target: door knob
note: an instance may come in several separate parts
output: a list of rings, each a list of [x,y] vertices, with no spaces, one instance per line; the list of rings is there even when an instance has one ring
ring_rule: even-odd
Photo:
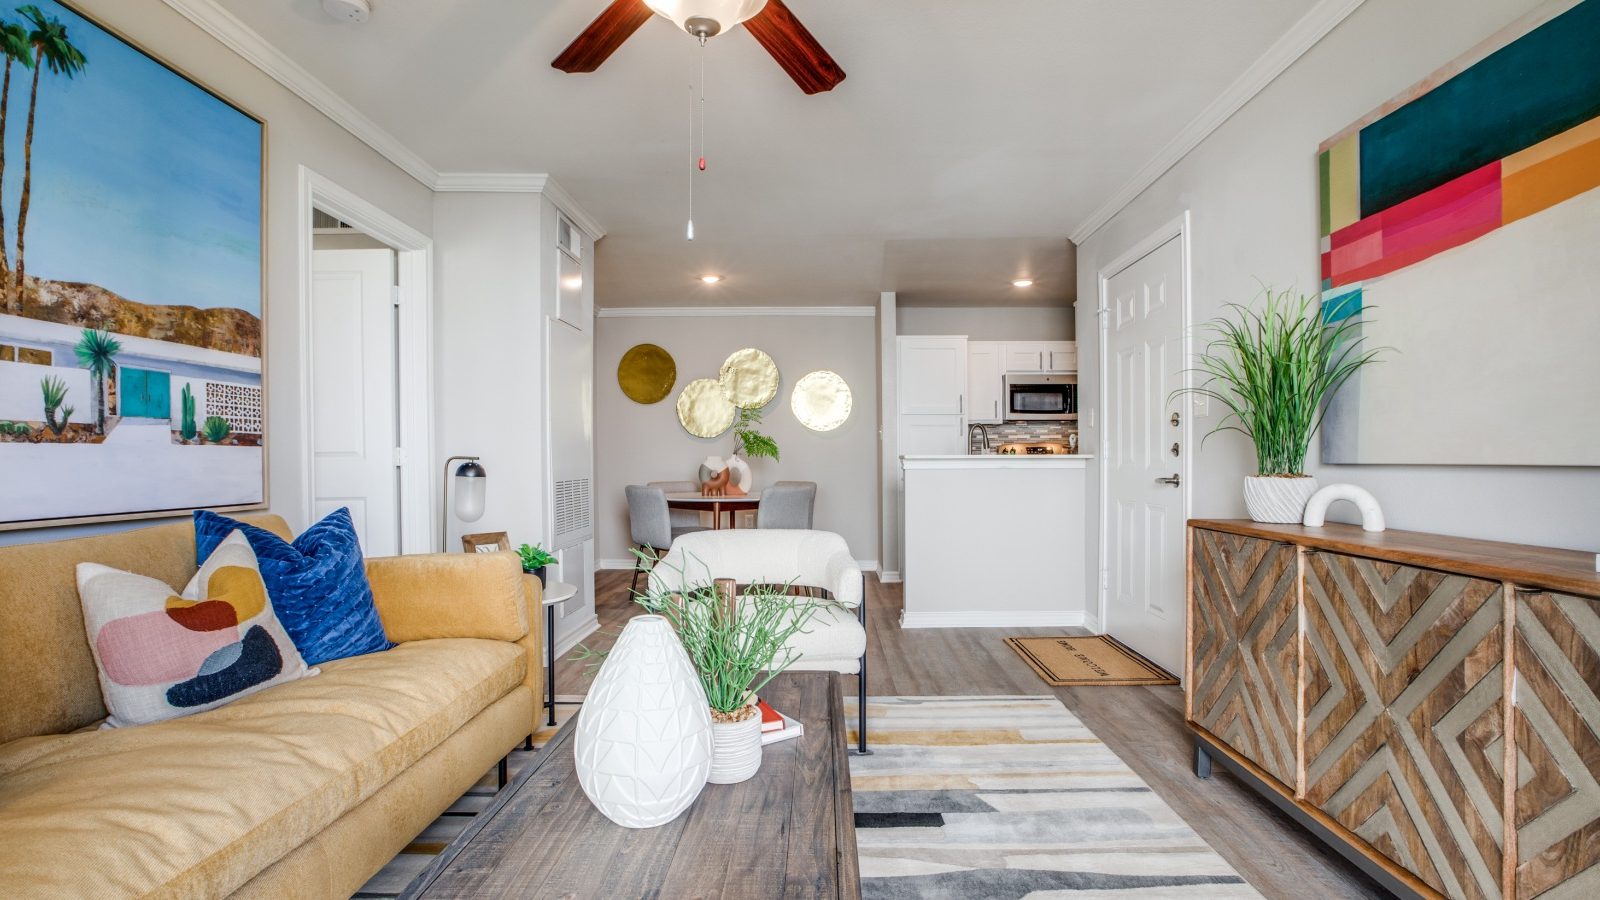
[[[1159,478],[1155,479],[1156,482],[1176,487],[1180,486],[1180,475],[1177,473],[1169,477]]]

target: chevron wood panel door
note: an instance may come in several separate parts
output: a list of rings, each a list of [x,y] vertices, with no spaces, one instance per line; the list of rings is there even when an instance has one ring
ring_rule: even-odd
[[[1298,598],[1297,549],[1289,544],[1207,530],[1195,530],[1192,541],[1193,598],[1191,695],[1193,720],[1294,791],[1296,785],[1297,757]]]
[[[1504,824],[1504,587],[1499,583],[1382,561],[1313,551],[1306,556],[1305,710],[1306,800],[1430,886],[1451,898],[1489,898],[1502,896]]]
[[[1519,775],[1515,807],[1517,841],[1516,896],[1532,899],[1561,884],[1560,896],[1600,897],[1600,695],[1600,600],[1550,593],[1521,593],[1516,616],[1514,656],[1518,685],[1513,714]]]

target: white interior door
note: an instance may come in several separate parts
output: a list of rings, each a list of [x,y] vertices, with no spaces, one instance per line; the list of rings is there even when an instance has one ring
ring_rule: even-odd
[[[397,373],[393,251],[382,249],[320,250],[313,253],[313,292],[311,306],[311,392],[313,432],[313,515],[318,518],[344,505],[349,508],[366,557],[399,555],[400,551],[399,471],[397,465]]]
[[[1106,399],[1104,451],[1107,470],[1107,575],[1106,632],[1173,673],[1183,672],[1186,604],[1184,598],[1184,489],[1180,483],[1189,448],[1183,445],[1184,423],[1177,418],[1182,400],[1172,395],[1183,383],[1184,284],[1182,239],[1175,237],[1110,278],[1107,287]]]

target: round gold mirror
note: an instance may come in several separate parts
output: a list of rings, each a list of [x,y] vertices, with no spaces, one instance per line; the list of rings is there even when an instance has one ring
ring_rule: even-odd
[[[687,384],[677,399],[677,410],[680,421],[686,431],[692,435],[703,438],[715,438],[726,432],[733,425],[736,409],[723,394],[722,385],[715,379],[697,379]]]
[[[796,383],[791,396],[791,407],[797,419],[809,429],[822,432],[838,429],[848,418],[853,408],[853,396],[847,383],[837,373],[827,370],[818,370],[805,375]]]
[[[720,375],[721,390],[728,402],[740,408],[757,409],[771,402],[778,390],[780,375],[778,368],[771,357],[759,349],[747,348],[734,352],[723,364]]]
[[[626,396],[640,404],[654,404],[667,397],[675,384],[677,374],[675,361],[669,352],[655,344],[643,343],[630,348],[622,357],[617,367],[617,378],[620,388]]]

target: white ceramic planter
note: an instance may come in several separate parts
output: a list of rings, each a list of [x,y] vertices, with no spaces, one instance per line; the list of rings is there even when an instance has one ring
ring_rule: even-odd
[[[1244,495],[1247,509],[1252,520],[1262,523],[1299,524],[1310,497],[1316,492],[1318,485],[1315,478],[1307,476],[1288,477],[1284,476],[1246,476],[1244,487]]]
[[[580,785],[595,807],[611,821],[628,828],[650,828],[670,822],[687,809],[704,787],[711,767],[712,729],[707,697],[677,635],[663,616],[638,616],[629,621],[602,666],[580,709],[575,737],[575,765]]]
[[[755,715],[741,722],[727,723],[713,722],[711,727],[713,748],[710,774],[707,780],[715,784],[733,784],[748,780],[758,771],[762,760],[761,727],[761,716]]]

